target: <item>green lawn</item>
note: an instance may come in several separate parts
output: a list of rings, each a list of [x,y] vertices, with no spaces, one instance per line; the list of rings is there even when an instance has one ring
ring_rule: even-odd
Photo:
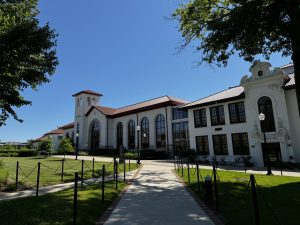
[[[254,175],[258,186],[257,189],[257,195],[260,214],[261,224],[266,225],[292,225],[299,224],[300,218],[300,178],[292,177],[271,176],[261,175]],[[255,225],[255,219],[254,215],[251,191],[251,187],[249,186],[250,174],[238,172],[224,171],[218,170],[218,176],[220,180],[218,183],[219,196],[220,202],[220,215],[224,222],[229,225]],[[195,169],[191,169],[191,183],[188,184],[187,169],[184,169],[184,180],[192,190],[204,200],[203,182],[201,182],[201,189],[200,193],[197,193],[197,178]],[[212,170],[201,169],[200,173],[203,178],[207,175],[212,175]],[[209,202],[208,205],[214,210],[214,202]],[[181,170],[180,170],[178,174],[181,177]]]
[[[26,157],[4,157],[0,159],[4,162],[4,166],[9,172],[9,177],[11,182],[15,183],[16,171],[16,165],[19,160],[19,177],[20,189],[25,188],[31,187],[36,185],[37,175],[37,165],[39,161],[41,163],[40,174],[40,185],[43,186],[65,182],[69,182],[74,180],[74,176],[75,172],[79,172],[80,177],[82,164],[81,160],[65,159],[64,166],[63,181],[61,181],[62,167],[62,159],[60,158]],[[103,164],[106,166],[106,171],[110,174],[113,170],[113,163],[95,162],[94,167],[94,173],[96,177],[99,177],[101,173]],[[84,178],[92,178],[92,161],[84,160]],[[123,173],[123,164],[119,164],[119,173]],[[130,169],[132,170],[137,168],[136,163],[132,163]],[[125,170],[129,171],[128,163]]]
[[[30,225],[72,225],[73,195],[73,189],[37,197],[31,197],[7,201],[0,201],[0,217],[1,224]],[[78,196],[78,225],[90,225],[94,224],[126,185],[122,182],[119,182],[119,191],[115,191],[115,182],[105,182],[105,201],[102,205],[101,198],[100,184],[79,189]]]

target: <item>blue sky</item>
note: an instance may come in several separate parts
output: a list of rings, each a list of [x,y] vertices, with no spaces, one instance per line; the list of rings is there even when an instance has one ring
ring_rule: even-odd
[[[25,141],[29,139],[39,137],[44,133],[74,120],[74,101],[71,95],[87,88],[103,94],[100,104],[104,106],[119,107],[131,104],[164,95],[170,95],[192,101],[238,84],[242,76],[249,73],[250,64],[237,56],[231,58],[226,68],[212,68],[208,65],[196,66],[200,55],[191,47],[178,54],[176,50],[182,40],[177,30],[178,25],[176,21],[168,20],[173,11],[181,1],[177,0],[100,0],[91,0],[87,1],[79,0],[40,0],[39,8],[40,12],[39,18],[42,24],[48,23],[59,33],[57,52],[60,63],[50,83],[44,85],[38,88],[38,91],[26,90],[24,96],[32,101],[32,106],[26,106],[16,110],[23,123],[9,119],[6,126],[0,128],[0,141]],[[278,54],[272,56],[270,61],[275,67],[291,62],[291,58],[283,58]]]

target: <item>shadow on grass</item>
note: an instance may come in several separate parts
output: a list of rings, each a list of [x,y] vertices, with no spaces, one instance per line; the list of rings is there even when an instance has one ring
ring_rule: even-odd
[[[73,190],[68,190],[60,192],[37,197],[32,197],[0,202],[0,212],[1,224],[32,225],[65,225],[72,224],[73,212]],[[101,201],[101,194],[99,185],[91,186],[87,188],[79,189],[78,194],[78,217],[77,224],[82,225],[87,225],[94,224],[98,220],[105,210],[118,195],[118,191],[114,190],[114,182],[107,182],[106,184],[105,201],[103,205]],[[119,187],[120,191],[125,185],[120,182]]]
[[[268,225],[292,225],[299,224],[300,218],[299,209],[300,211],[300,181],[296,182],[291,177],[291,182],[287,182],[288,177],[280,177],[276,176],[272,177],[262,176],[257,176],[257,195],[260,217],[261,224]],[[221,181],[218,184],[220,211],[219,215],[226,225],[255,225],[255,213],[254,215],[251,187],[249,184],[249,174],[235,179],[225,180],[220,177]],[[195,178],[190,184],[186,184],[202,199],[205,201],[203,184],[201,181],[201,192],[197,193],[197,184]],[[212,210],[216,212],[216,205],[214,199],[206,203]],[[283,182],[279,183],[281,179]],[[274,179],[275,183],[271,180]]]

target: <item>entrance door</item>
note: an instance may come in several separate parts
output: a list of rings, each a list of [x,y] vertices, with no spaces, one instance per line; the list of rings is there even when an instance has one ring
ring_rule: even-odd
[[[264,163],[264,166],[267,166],[267,153],[270,161],[270,165],[272,166],[276,166],[276,164],[278,165],[282,160],[280,145],[280,143],[265,143],[267,144],[262,143],[262,147]]]

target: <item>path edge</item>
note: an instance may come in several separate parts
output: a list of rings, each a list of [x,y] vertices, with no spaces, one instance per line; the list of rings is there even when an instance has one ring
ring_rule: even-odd
[[[176,173],[174,169],[172,169],[173,174],[175,175],[178,180],[189,193],[199,206],[204,210],[207,215],[215,224],[216,225],[225,225],[225,224],[216,213],[211,210],[200,198],[200,197],[195,194],[186,184],[180,176]]]

